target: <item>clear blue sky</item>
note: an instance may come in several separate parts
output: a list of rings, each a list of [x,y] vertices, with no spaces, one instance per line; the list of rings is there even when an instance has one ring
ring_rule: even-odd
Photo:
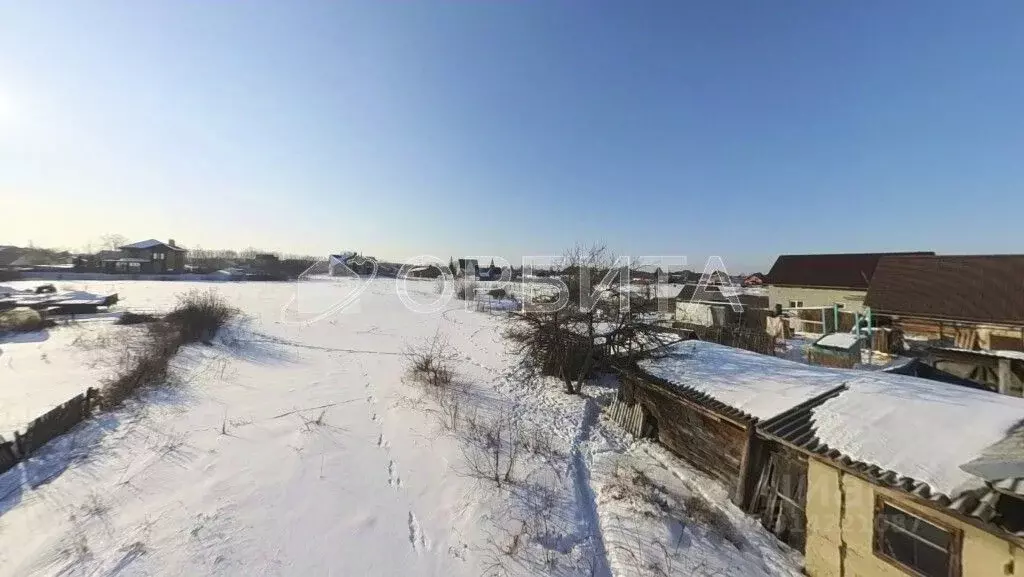
[[[1024,1],[873,1],[455,1],[397,0],[318,2],[210,0],[64,2],[0,0],[0,213],[0,243],[80,246],[109,231],[135,238],[172,237],[185,246],[266,248],[315,253],[352,249],[393,259],[418,254],[554,254],[577,241],[603,240],[622,254],[686,254],[696,266],[708,254],[723,254],[731,270],[767,268],[778,253],[926,249],[944,252],[1022,252],[1020,219],[1024,211]]]

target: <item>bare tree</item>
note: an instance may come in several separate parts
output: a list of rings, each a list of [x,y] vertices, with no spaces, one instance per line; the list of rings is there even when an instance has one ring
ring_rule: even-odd
[[[101,248],[105,250],[116,250],[125,245],[128,244],[128,239],[123,235],[112,233],[106,234],[100,236]]]
[[[634,290],[630,283],[629,268],[618,267],[619,260],[603,245],[596,244],[589,247],[577,245],[564,254],[560,262],[564,307],[534,306],[525,302],[523,311],[512,314],[505,335],[511,342],[519,360],[515,368],[521,377],[530,378],[542,375],[553,376],[561,379],[568,394],[578,394],[587,378],[603,358],[602,353],[615,355],[632,361],[653,354],[664,345],[678,339],[649,324],[647,314],[656,308],[656,300],[650,291]]]

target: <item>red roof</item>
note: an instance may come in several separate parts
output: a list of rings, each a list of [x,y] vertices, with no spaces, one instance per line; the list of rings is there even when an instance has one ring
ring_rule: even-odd
[[[935,255],[931,252],[899,252],[895,253],[858,253],[836,254],[784,255],[779,256],[768,275],[768,284],[776,286],[813,287],[862,290],[867,290],[880,259],[889,256],[920,256]]]

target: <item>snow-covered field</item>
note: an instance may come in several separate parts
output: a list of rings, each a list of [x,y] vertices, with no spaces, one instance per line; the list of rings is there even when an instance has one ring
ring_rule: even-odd
[[[123,310],[167,311],[185,291],[215,289],[245,313],[210,345],[188,345],[176,356],[169,385],[145,393],[141,401],[86,422],[0,478],[0,575],[403,575],[731,575],[799,575],[799,559],[727,502],[723,490],[657,447],[632,441],[600,416],[600,400],[613,394],[614,382],[586,386],[584,396],[566,396],[556,384],[520,382],[510,376],[500,315],[471,312],[454,300],[429,312],[413,312],[395,294],[395,281],[382,279],[363,285],[355,280],[297,283],[79,282],[65,288],[119,293]],[[0,372],[0,391],[14,374],[36,389],[54,385],[53,399],[74,395],[70,383],[96,382],[116,359],[88,368],[89,348],[74,344],[77,331],[104,338],[128,327],[107,326],[51,328],[45,341],[4,342],[0,368],[10,361],[15,372]],[[468,387],[460,420],[479,424],[447,430],[436,407],[406,375],[406,352],[440,334],[456,352],[455,379]],[[522,446],[511,479],[499,489],[467,464],[478,447],[475,431],[500,418],[516,423]],[[439,298],[432,283],[407,284],[421,305]],[[697,515],[695,494],[706,503]],[[46,344],[46,360],[34,346]],[[22,417],[5,417],[15,427]]]

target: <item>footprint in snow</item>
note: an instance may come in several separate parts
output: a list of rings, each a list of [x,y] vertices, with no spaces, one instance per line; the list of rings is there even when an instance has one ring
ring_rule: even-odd
[[[409,541],[415,551],[419,554],[423,550],[430,550],[431,546],[431,542],[425,535],[414,513],[410,511],[408,519],[409,531]]]
[[[389,476],[388,485],[394,487],[399,488],[403,485],[398,472],[397,466],[394,460],[389,460],[388,472]]]

